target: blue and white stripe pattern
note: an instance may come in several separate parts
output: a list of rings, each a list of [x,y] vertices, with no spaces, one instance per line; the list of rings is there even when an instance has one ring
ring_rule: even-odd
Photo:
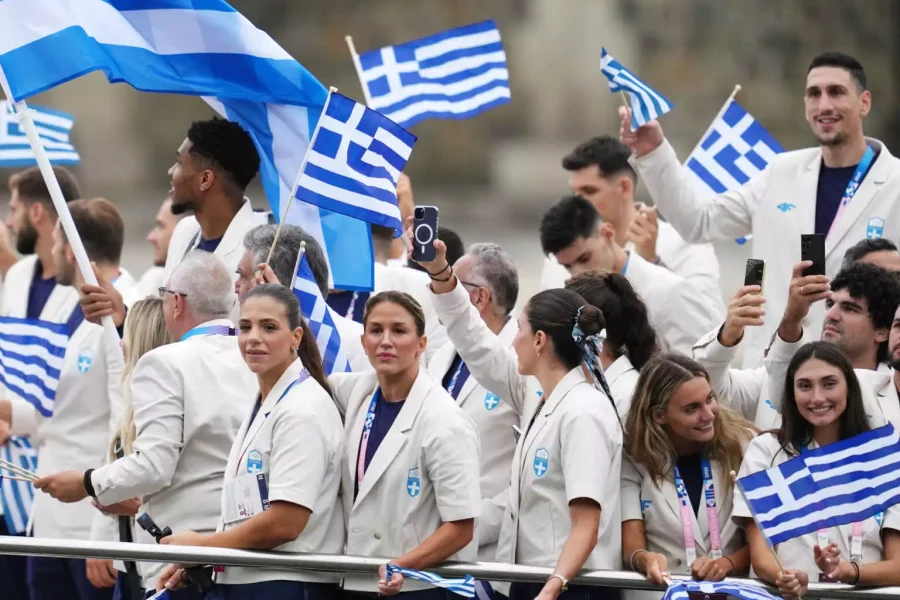
[[[725,594],[741,600],[781,600],[773,595],[764,588],[759,586],[728,581],[718,582],[701,582],[684,579],[673,581],[666,591],[662,600],[689,600],[689,593],[700,593],[705,595],[714,594]]]
[[[604,46],[601,56],[601,71],[609,81],[609,87],[612,92],[625,92],[630,100],[632,116],[632,128],[636,129],[672,110],[675,106],[668,99],[645,83],[610,55]]]
[[[322,359],[326,375],[350,371],[350,365],[346,354],[342,347],[339,333],[335,325],[334,317],[323,296],[308,264],[305,253],[301,250],[299,254],[297,267],[291,286],[300,303],[302,314],[306,319],[311,333],[316,340]]]
[[[685,163],[698,192],[706,197],[711,197],[740,187],[765,170],[776,155],[785,150],[770,133],[749,113],[732,98],[726,105],[710,127],[707,133],[690,155]],[[740,244],[747,242],[748,237],[736,240]]]
[[[37,320],[12,317],[0,317],[0,382],[10,392],[31,403],[44,417],[52,416],[56,392],[63,366],[68,337],[66,325]]]
[[[20,534],[26,531],[31,511],[34,494],[34,488],[30,482],[9,479],[0,475],[0,499],[2,499],[3,515],[8,531],[12,534]],[[37,453],[27,437],[11,436],[0,449],[0,457],[29,471],[35,472],[37,468]]]
[[[296,199],[378,225],[395,229],[398,235],[403,229],[396,191],[397,183],[416,140],[415,136],[377,112],[338,93],[332,93],[319,122],[303,173],[299,177]]]
[[[445,31],[441,33],[402,44],[364,53],[359,58],[362,83],[366,90],[369,107],[377,110],[403,127],[410,127],[423,120],[431,118],[464,119],[510,101],[509,74],[499,31],[493,20],[482,22]]]
[[[755,521],[773,545],[825,528],[862,521],[900,502],[900,440],[892,424],[823,447],[808,451],[776,467],[744,477],[739,480]]]
[[[424,582],[467,598],[473,598],[475,595],[475,581],[473,577],[467,575],[464,579],[446,579],[432,573],[399,567],[391,564],[386,564],[386,577],[390,579],[393,573],[398,573],[408,578]]]
[[[240,124],[250,133],[260,155],[262,184],[274,214],[280,219],[327,95],[325,87],[266,34],[222,0],[3,0],[0,4],[0,83],[8,97],[20,101],[87,73],[102,69],[111,82],[124,82],[141,91],[199,96],[221,115]],[[330,213],[313,206],[299,206],[290,219],[318,240],[327,253],[335,286],[342,289],[371,288],[373,260],[368,225],[343,215]]]
[[[74,117],[65,113],[41,107],[30,106],[38,134],[52,164],[65,166],[78,164],[81,158],[70,141],[70,133],[74,123]],[[17,121],[10,105],[6,104],[0,111],[0,167],[23,167],[35,165],[36,161],[34,153],[21,126]]]

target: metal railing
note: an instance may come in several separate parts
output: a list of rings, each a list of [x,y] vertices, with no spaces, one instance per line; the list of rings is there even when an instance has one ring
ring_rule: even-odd
[[[212,564],[226,566],[264,567],[291,570],[297,569],[344,573],[374,573],[390,559],[338,555],[281,553],[214,548],[113,542],[78,541],[0,536],[0,554],[80,558],[94,558],[190,564]],[[446,577],[461,577],[469,575],[482,580],[516,582],[544,582],[554,571],[550,568],[482,562],[476,563],[446,563],[428,570]],[[810,583],[808,597],[839,600],[900,600],[900,587],[870,588],[858,589],[842,584]],[[571,583],[643,590],[665,590],[652,584],[641,575],[630,571],[593,570],[581,572]],[[732,579],[740,582],[760,585],[760,581],[747,579]],[[769,590],[777,595],[777,590],[767,586]]]

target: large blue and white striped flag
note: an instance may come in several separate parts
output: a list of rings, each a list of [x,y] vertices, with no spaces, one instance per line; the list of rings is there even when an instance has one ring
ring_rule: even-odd
[[[776,467],[746,476],[738,481],[757,524],[773,545],[822,529],[865,520],[900,502],[900,438],[891,423],[879,428],[823,447],[808,451]]]
[[[9,98],[22,100],[87,73],[102,69],[111,82],[124,82],[141,91],[200,96],[221,115],[242,125],[250,133],[260,154],[262,183],[275,217],[281,219],[284,203],[290,196],[303,157],[328,93],[323,85],[267,35],[222,0],[0,0],[0,84]],[[301,226],[321,243],[327,254],[335,287],[343,289],[372,288],[373,258],[368,224],[306,204],[296,207],[291,222]]]
[[[725,594],[743,600],[781,600],[773,595],[764,588],[760,586],[729,581],[715,582],[704,582],[679,579],[675,581],[668,587],[662,600],[688,600],[691,593],[699,593],[705,596],[712,594]]]
[[[20,534],[25,532],[30,516],[34,493],[34,489],[31,482],[10,479],[0,474],[0,501],[2,501],[3,515],[8,531],[12,534]],[[27,437],[11,436],[0,449],[0,457],[29,471],[35,472],[37,468],[37,453]]]
[[[66,324],[14,317],[0,317],[0,383],[9,391],[32,404],[45,418],[52,415],[56,392],[63,366],[68,337]]]
[[[398,179],[411,153],[416,137],[379,113],[340,94],[332,92],[318,124],[303,172],[299,175],[296,199],[378,225],[395,229],[398,236],[403,229],[396,191]]]
[[[777,141],[756,119],[734,100],[730,99],[710,126],[707,132],[685,162],[696,189],[705,197],[711,197],[740,187],[764,170],[777,154],[785,151]],[[737,239],[738,244],[745,243],[751,236]]]
[[[291,286],[300,303],[303,316],[306,318],[310,331],[316,340],[322,359],[326,375],[351,371],[348,358],[342,347],[339,333],[335,325],[334,317],[324,298],[309,266],[305,253],[301,250],[299,254],[297,267]]]
[[[39,136],[52,164],[65,166],[78,164],[81,158],[70,141],[70,132],[74,124],[74,117],[65,113],[41,107],[30,106]],[[23,130],[9,105],[5,105],[0,111],[0,167],[22,167],[36,165],[36,158]]]
[[[422,120],[433,118],[464,119],[510,101],[509,73],[499,31],[493,20],[482,22],[445,31],[441,33],[402,44],[364,53],[358,57],[362,84],[366,90],[369,107],[377,110],[403,127],[410,127]]]
[[[630,99],[632,118],[632,128],[636,129],[672,110],[675,106],[668,99],[644,82],[610,55],[604,46],[601,56],[601,72],[607,77],[610,90],[614,92],[625,92]]]

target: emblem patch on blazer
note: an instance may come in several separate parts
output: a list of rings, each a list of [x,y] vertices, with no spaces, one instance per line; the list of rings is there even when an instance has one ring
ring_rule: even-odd
[[[260,473],[263,471],[263,462],[261,453],[256,450],[251,450],[247,456],[247,472],[251,474]]]
[[[797,205],[785,202],[776,206],[777,209],[784,213],[786,213],[795,208],[797,207],[795,206]]]
[[[421,487],[421,485],[418,468],[409,469],[406,486],[407,492],[410,497],[415,497],[419,495]]]
[[[500,403],[500,399],[497,395],[490,392],[487,392],[484,399],[484,405],[487,410],[490,411],[497,407]]]
[[[540,478],[547,472],[549,465],[549,451],[544,448],[538,448],[535,452],[533,468],[536,477]]]
[[[642,514],[646,512],[651,506],[652,504],[652,500],[641,500],[641,506]]]
[[[879,528],[883,527],[882,526],[883,521],[884,517],[884,512],[879,512],[874,515],[874,518]]]
[[[866,231],[866,237],[869,239],[875,239],[882,238],[885,222],[885,220],[879,217],[871,217],[868,221]]]
[[[77,368],[79,372],[83,374],[88,372],[92,365],[94,353],[92,349],[88,348],[83,348],[80,352],[77,359]]]

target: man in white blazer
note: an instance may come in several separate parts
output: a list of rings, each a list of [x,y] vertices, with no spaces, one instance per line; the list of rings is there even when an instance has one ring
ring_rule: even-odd
[[[55,314],[49,320],[67,324],[69,338],[51,415],[40,413],[32,404],[18,397],[0,401],[0,418],[8,419],[13,434],[36,436],[39,476],[66,469],[82,470],[105,459],[111,437],[121,415],[121,374],[124,363],[118,343],[112,344],[103,334],[102,327],[86,321],[79,305],[75,304]],[[69,202],[69,208],[89,258],[97,265],[97,270],[113,282],[125,299],[130,302],[135,296],[135,282],[119,265],[124,236],[124,226],[121,216],[111,202],[100,198]],[[86,600],[112,597],[112,588],[94,587],[84,560],[41,557],[29,557],[27,575],[32,599],[75,598]],[[32,516],[34,537],[89,540],[94,510],[88,500],[65,506],[42,494],[35,496]],[[57,280],[62,285],[78,286],[83,282],[71,246],[58,223],[54,233],[53,253]]]
[[[611,225],[602,221],[594,206],[584,197],[568,194],[545,212],[541,220],[540,237],[542,249],[545,255],[552,254],[573,275],[589,270],[597,269],[621,273],[630,283],[647,306],[651,323],[658,332],[660,341],[671,351],[689,354],[693,343],[721,319],[721,315],[710,309],[709,304],[684,278],[666,268],[647,262],[637,252],[625,250],[616,241],[615,232]]]
[[[826,273],[833,277],[840,268],[844,252],[862,238],[885,238],[896,240],[900,235],[900,163],[880,141],[863,136],[863,119],[872,108],[864,70],[856,59],[833,51],[813,58],[808,70],[804,95],[806,118],[820,146],[776,155],[765,170],[742,187],[708,199],[698,193],[656,121],[631,131],[629,110],[622,108],[621,140],[635,151],[633,162],[656,205],[686,241],[696,243],[728,240],[752,234],[752,256],[766,261],[765,284],[768,314],[780,315],[786,306],[791,268],[800,260],[800,234],[826,233]],[[744,367],[761,365],[763,351],[778,322],[772,320],[748,333]],[[821,305],[815,306],[807,323],[817,332],[825,315]],[[863,178],[858,187],[850,184],[853,179]],[[839,208],[849,196],[845,210]],[[749,148],[748,161],[754,151]]]
[[[90,495],[105,507],[140,496],[143,511],[162,527],[169,526],[175,531],[193,530],[204,533],[215,532],[220,513],[220,496],[228,455],[236,433],[252,406],[258,390],[257,379],[244,364],[229,316],[235,300],[231,274],[216,256],[203,251],[191,252],[170,277],[163,295],[163,308],[168,330],[179,342],[153,349],[139,360],[131,376],[131,391],[137,435],[133,453],[105,466],[101,457],[93,462],[94,469],[56,473],[40,480],[36,485],[63,502],[78,502]],[[142,563],[138,565],[146,585],[153,585],[164,564]],[[153,543],[153,538],[145,531],[137,531],[135,542]],[[201,598],[194,589],[187,589],[178,598]]]
[[[327,294],[329,277],[328,264],[323,251],[318,242],[300,227],[284,224],[279,235],[278,242],[268,265],[274,278],[270,277],[266,279],[264,271],[263,279],[270,283],[278,283],[285,286],[291,286],[295,272],[301,242],[305,242],[307,261],[324,298]],[[243,242],[244,252],[237,269],[238,278],[235,284],[235,291],[241,302],[248,291],[257,285],[258,266],[266,263],[270,249],[275,239],[277,225],[266,224],[257,226],[247,232]],[[352,370],[356,372],[373,370],[362,346],[361,337],[363,333],[362,325],[331,310],[331,314],[341,339],[341,346],[346,354]]]
[[[452,343],[448,342],[438,349],[429,362],[427,370],[434,380],[438,381],[476,425],[481,446],[480,463],[480,486],[482,502],[480,517],[476,521],[476,537],[479,541],[479,560],[494,561],[510,478],[510,468],[516,444],[515,427],[522,429],[528,426],[525,419],[511,399],[503,399],[488,391],[470,375],[467,367]],[[474,244],[453,266],[454,271],[468,293],[472,304],[478,311],[483,321],[502,343],[509,347],[518,330],[516,319],[512,316],[519,290],[517,269],[509,256],[497,244]],[[535,395],[532,408],[536,407],[539,398]]]

